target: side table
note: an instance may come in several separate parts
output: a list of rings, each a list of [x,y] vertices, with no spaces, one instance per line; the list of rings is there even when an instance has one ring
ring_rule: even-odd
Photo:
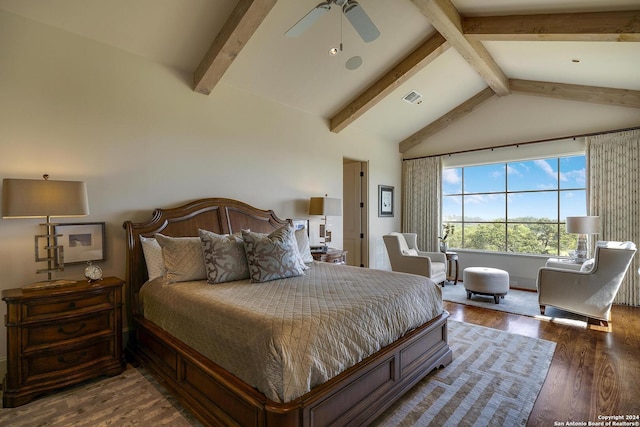
[[[346,258],[348,251],[332,248],[328,248],[326,252],[312,252],[312,257],[317,261],[332,263],[337,264],[346,264]]]
[[[27,292],[20,288],[2,290],[2,298],[7,304],[5,323],[7,330],[7,371],[4,381],[3,407],[7,408],[19,406],[29,402],[42,394],[86,380],[105,375],[113,376],[125,371],[125,362],[122,347],[122,291],[124,281],[115,277],[107,277],[101,280],[89,283],[85,280],[68,287],[45,289]]]
[[[459,271],[458,254],[455,252],[451,252],[447,251],[445,253],[448,265],[447,268],[448,274],[449,272],[447,279],[449,279],[449,277],[454,277],[451,273],[452,269],[452,265],[454,262],[455,266],[455,277],[453,283],[455,285],[457,285],[458,280],[459,276]]]

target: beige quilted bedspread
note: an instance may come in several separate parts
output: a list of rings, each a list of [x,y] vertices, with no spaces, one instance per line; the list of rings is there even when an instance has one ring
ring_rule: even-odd
[[[141,292],[145,317],[277,402],[288,402],[302,395],[404,335],[409,331],[442,313],[443,307],[440,288],[428,278],[407,274],[314,262],[303,276],[262,283],[251,283],[247,280],[210,285],[205,281],[164,284],[161,277],[144,285]]]

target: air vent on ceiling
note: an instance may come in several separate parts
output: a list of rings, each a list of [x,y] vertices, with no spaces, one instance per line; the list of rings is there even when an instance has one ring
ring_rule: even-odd
[[[418,100],[422,98],[422,95],[418,92],[414,90],[412,90],[412,91],[403,97],[402,99],[407,102],[413,104],[417,102]]]

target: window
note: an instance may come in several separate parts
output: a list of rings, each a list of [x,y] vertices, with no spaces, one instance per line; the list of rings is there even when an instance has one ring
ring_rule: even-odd
[[[456,232],[449,239],[449,247],[500,252],[567,256],[576,246],[577,235],[565,233],[566,216],[586,215],[586,160],[584,155],[562,157],[448,168],[443,169],[442,190],[443,195],[442,210],[443,223],[455,224]]]

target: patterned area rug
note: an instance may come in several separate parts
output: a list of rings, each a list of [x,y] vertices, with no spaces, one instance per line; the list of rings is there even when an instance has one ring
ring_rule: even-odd
[[[544,381],[554,353],[555,343],[455,321],[449,321],[449,340],[453,353],[453,362],[444,369],[432,372],[375,421],[377,426],[516,426],[525,424]],[[19,407],[0,410],[0,426],[66,426],[200,426],[200,424],[142,369],[129,367],[122,375],[69,388]]]
[[[408,392],[376,421],[375,426],[417,426],[524,426],[546,377],[556,345],[552,342],[449,320],[449,343],[453,353],[453,362],[443,369],[432,372]]]

